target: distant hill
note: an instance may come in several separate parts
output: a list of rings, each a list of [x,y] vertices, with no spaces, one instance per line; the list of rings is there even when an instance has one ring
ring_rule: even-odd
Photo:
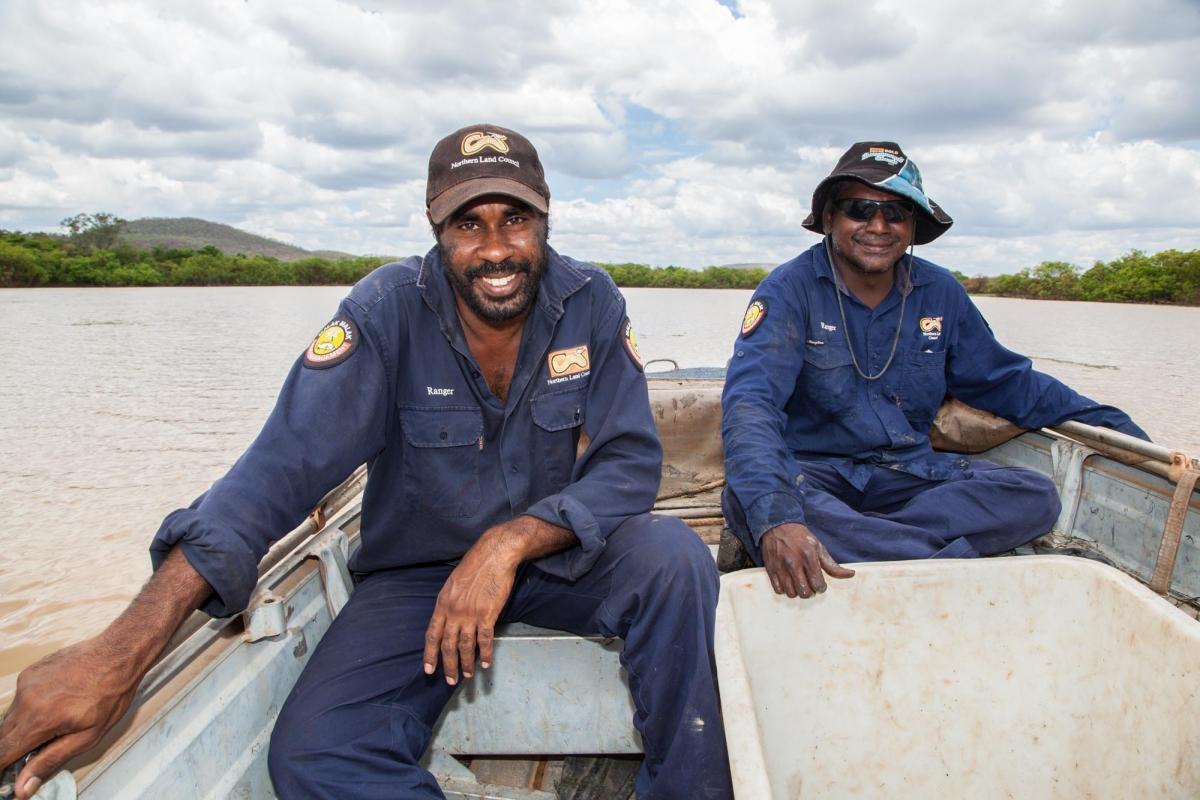
[[[196,218],[144,218],[126,223],[121,230],[118,241],[142,248],[188,249],[195,250],[211,245],[226,255],[244,254],[269,256],[284,261],[294,261],[313,256],[335,260],[355,257],[351,254],[327,250],[311,251],[246,232],[228,225],[210,222]]]

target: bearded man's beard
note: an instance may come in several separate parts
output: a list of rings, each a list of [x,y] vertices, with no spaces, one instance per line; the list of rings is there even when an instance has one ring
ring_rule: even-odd
[[[438,250],[445,273],[452,287],[468,308],[480,317],[491,322],[505,322],[519,317],[527,312],[535,301],[548,261],[549,252],[544,238],[537,257],[529,259],[510,259],[500,263],[478,262],[460,273],[450,265],[454,253],[438,243]],[[476,285],[481,278],[515,273],[521,276],[520,285],[512,295],[501,299],[492,298],[479,290]]]

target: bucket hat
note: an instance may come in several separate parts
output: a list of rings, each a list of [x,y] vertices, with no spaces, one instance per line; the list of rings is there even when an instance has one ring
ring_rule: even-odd
[[[820,182],[813,193],[811,211],[801,226],[816,233],[824,234],[823,213],[831,189],[838,181],[851,180],[912,200],[917,208],[914,244],[925,244],[939,237],[954,224],[952,218],[925,194],[919,169],[894,142],[857,142],[842,155],[830,175]]]

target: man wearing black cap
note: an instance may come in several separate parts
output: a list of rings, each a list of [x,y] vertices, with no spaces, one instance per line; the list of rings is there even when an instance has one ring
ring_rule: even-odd
[[[433,776],[418,765],[438,716],[460,681],[491,665],[494,624],[509,621],[624,638],[623,656],[646,756],[636,784],[639,797],[690,798],[731,796],[712,656],[713,621],[717,591],[716,569],[706,546],[678,519],[651,515],[662,463],[639,354],[620,293],[603,270],[559,255],[547,245],[549,194],[537,152],[521,134],[490,124],[458,130],[438,143],[430,159],[426,209],[438,243],[428,254],[381,267],[358,283],[294,365],[262,433],[227,474],[190,506],[168,515],[150,547],[157,572],[132,607],[104,634],[29,668],[0,735],[0,761],[52,740],[27,766],[18,783],[46,778],[118,720],[141,676],[186,614],[197,605],[218,616],[244,609],[256,582],[256,566],[272,539],[293,528],[325,494],[365,461],[371,467],[362,505],[361,546],[349,564],[358,585],[312,655],[277,721],[268,758],[275,790],[282,798],[442,797]],[[114,667],[109,652],[130,654]]]
[[[722,403],[727,487],[722,498],[726,519],[755,562],[766,567],[776,593],[805,597],[825,590],[825,574],[841,578],[854,575],[839,562],[987,555],[1007,551],[1049,530],[1060,505],[1052,481],[1032,469],[1008,468],[930,449],[929,431],[946,393],[1030,429],[1074,419],[1146,437],[1121,410],[1094,402],[1032,367],[1028,359],[1001,347],[957,280],[945,269],[912,255],[911,246],[931,242],[951,227],[952,219],[925,194],[918,167],[892,142],[860,142],[851,147],[815,191],[805,228],[825,236],[822,242],[774,270],[757,289],[747,311],[728,368]]]

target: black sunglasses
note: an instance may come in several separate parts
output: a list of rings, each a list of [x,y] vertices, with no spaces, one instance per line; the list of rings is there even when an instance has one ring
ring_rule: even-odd
[[[910,203],[905,201],[881,201],[858,198],[845,198],[834,201],[834,206],[850,219],[861,222],[867,222],[871,220],[877,211],[882,211],[884,220],[889,223],[898,223],[911,219],[915,212],[914,206]]]

